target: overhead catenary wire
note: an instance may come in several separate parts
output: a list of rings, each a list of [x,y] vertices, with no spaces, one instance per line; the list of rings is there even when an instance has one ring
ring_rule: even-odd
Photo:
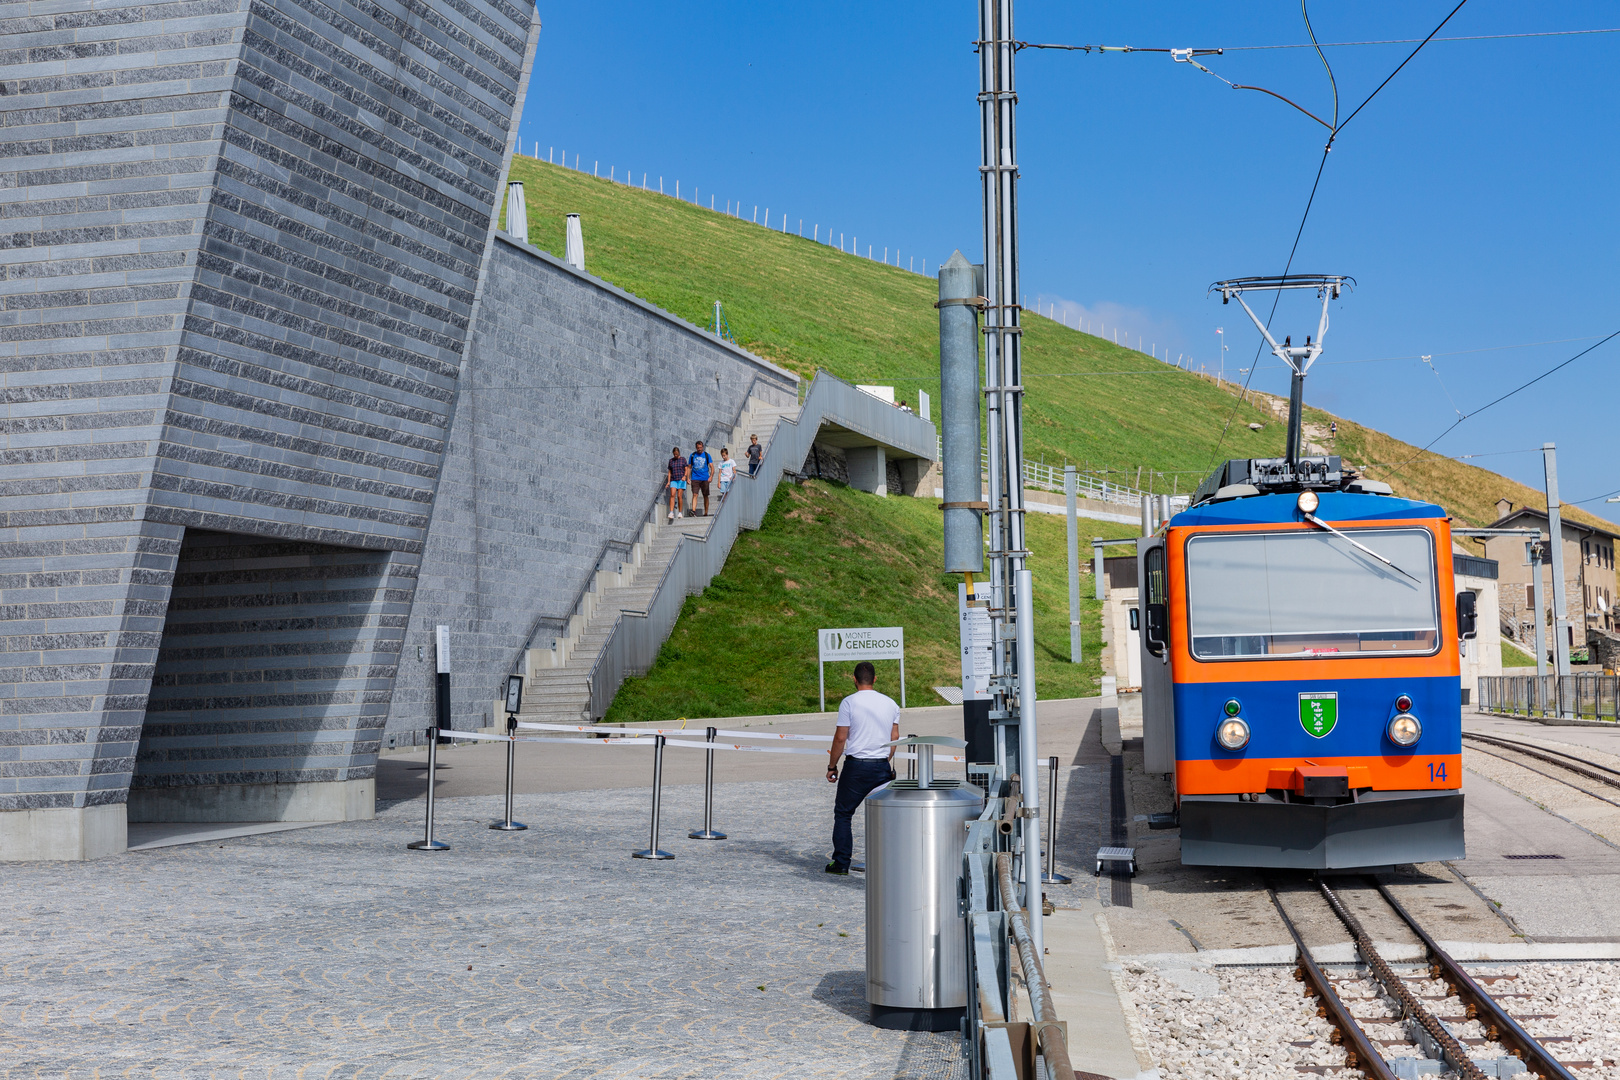
[[[1620,335],[1619,329],[1593,344],[1469,413],[1462,414],[1414,455],[1394,468],[1396,472],[1415,461],[1464,422],[1488,410],[1568,366]]]
[[[1361,47],[1419,43],[1431,40],[1435,42],[1463,42],[1595,35],[1620,33],[1619,27],[1567,30],[1519,32],[1512,33],[1437,37],[1426,39],[1384,39],[1336,42],[1316,42],[1227,46],[1212,48],[1184,49],[1086,44],[1041,43],[1022,41],[1014,43],[1018,49],[1035,49],[1106,53],[1156,53],[1189,52],[1194,55],[1221,55],[1232,52]]]
[[[1330,135],[1324,147],[1309,197],[1292,245],[1283,276],[1287,276],[1313,205],[1327,159],[1340,132],[1438,33],[1468,1],[1460,0],[1441,22],[1408,55],[1341,123],[1338,119],[1338,99],[1336,85],[1334,80],[1334,121]],[[1244,401],[1264,345],[1263,341],[1257,344],[1256,354],[1249,367],[1242,392],[1234,403],[1212,457],[1212,461],[1218,457],[1238,408]],[[1265,326],[1269,330],[1281,297],[1281,290],[1278,290]],[[1310,28],[1306,0],[1301,0],[1302,14],[1314,44],[1314,33]],[[1332,80],[1331,68],[1318,45],[1317,51]]]

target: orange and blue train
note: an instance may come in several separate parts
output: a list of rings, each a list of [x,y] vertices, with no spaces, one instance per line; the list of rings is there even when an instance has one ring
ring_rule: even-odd
[[[1473,595],[1454,591],[1449,518],[1441,506],[1394,497],[1387,486],[1346,473],[1337,457],[1227,461],[1195,494],[1192,504],[1139,543],[1138,570],[1145,769],[1172,775],[1183,864],[1347,870],[1464,856],[1459,645],[1474,632]]]

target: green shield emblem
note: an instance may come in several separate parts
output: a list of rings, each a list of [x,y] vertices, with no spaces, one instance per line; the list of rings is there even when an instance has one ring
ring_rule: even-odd
[[[1311,692],[1299,694],[1299,718],[1305,732],[1315,738],[1322,738],[1332,731],[1337,722],[1337,692]]]

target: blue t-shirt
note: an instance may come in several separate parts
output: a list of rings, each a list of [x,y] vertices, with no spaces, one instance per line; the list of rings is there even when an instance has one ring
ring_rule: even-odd
[[[693,480],[705,481],[709,479],[709,470],[713,459],[705,450],[693,454],[688,458],[692,471]]]

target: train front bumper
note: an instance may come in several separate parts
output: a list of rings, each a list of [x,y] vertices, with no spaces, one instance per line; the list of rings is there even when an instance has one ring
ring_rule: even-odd
[[[1307,869],[1349,869],[1464,858],[1463,794],[1459,790],[1366,792],[1355,803],[1320,805],[1263,798],[1257,802],[1240,801],[1237,795],[1183,795],[1180,802],[1181,861],[1185,865],[1264,867]]]

